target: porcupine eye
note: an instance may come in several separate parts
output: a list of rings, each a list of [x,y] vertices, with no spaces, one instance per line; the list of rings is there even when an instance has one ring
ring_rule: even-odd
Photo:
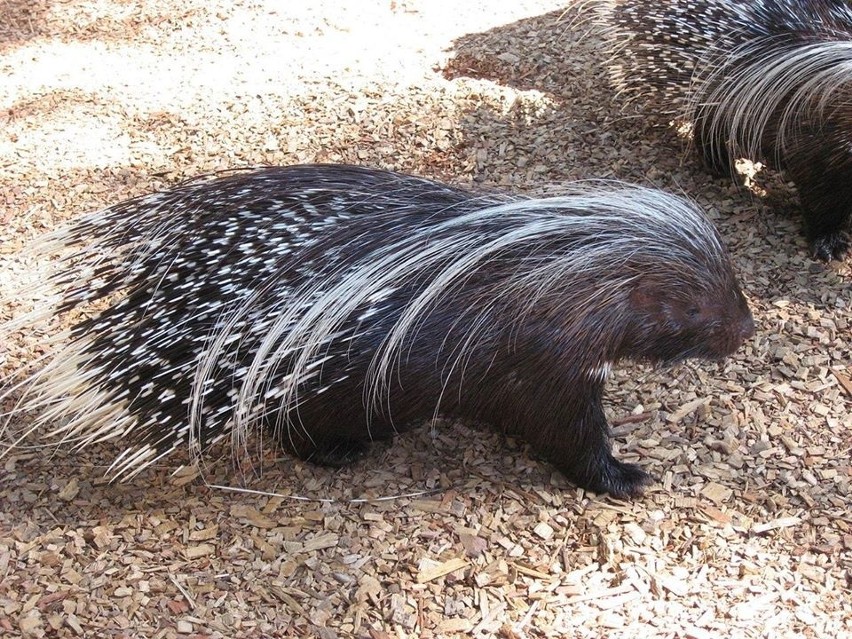
[[[708,327],[716,324],[722,310],[713,304],[705,305],[692,302],[679,310],[681,329],[686,332],[695,333],[704,333]]]
[[[712,326],[715,309],[692,303],[685,306],[675,302],[669,305],[664,305],[665,311],[665,322],[660,324],[661,330],[658,339],[660,344],[662,360],[673,363],[689,356],[712,356],[714,338]]]
[[[688,306],[680,312],[680,320],[679,322],[681,330],[688,331],[698,331],[707,324],[709,318],[713,315],[713,311],[694,304]]]
[[[703,310],[700,305],[681,299],[673,298],[653,282],[643,281],[631,294],[631,302],[633,310],[645,325],[653,329],[653,333],[664,333],[672,337],[678,334],[701,321]]]

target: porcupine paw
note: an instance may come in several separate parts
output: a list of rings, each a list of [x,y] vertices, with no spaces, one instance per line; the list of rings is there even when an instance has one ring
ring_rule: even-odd
[[[309,454],[308,460],[313,463],[324,466],[335,467],[340,467],[348,465],[354,462],[363,456],[369,448],[369,442],[361,440],[339,439],[317,448]]]
[[[636,465],[621,462],[610,456],[609,458],[598,463],[595,474],[579,484],[590,491],[601,494],[606,493],[615,498],[623,499],[641,496],[645,487],[654,481],[652,477]]]
[[[849,249],[849,239],[848,234],[842,231],[829,233],[816,238],[811,243],[812,254],[814,258],[827,262],[833,259],[838,260],[843,260]]]

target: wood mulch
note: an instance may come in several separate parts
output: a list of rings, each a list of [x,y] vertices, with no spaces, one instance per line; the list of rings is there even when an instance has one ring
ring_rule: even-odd
[[[425,425],[339,471],[315,467],[268,450],[252,476],[240,477],[225,459],[173,476],[174,458],[122,485],[109,484],[102,476],[118,445],[105,444],[83,451],[38,448],[34,437],[0,460],[0,637],[497,637],[754,638],[852,636],[852,358],[852,260],[825,265],[811,261],[801,234],[794,189],[776,174],[760,171],[748,190],[705,173],[673,132],[622,106],[608,83],[599,43],[563,13],[564,0],[386,0],[369,2],[226,0],[0,0],[0,317],[15,315],[29,304],[15,292],[39,275],[19,252],[32,238],[84,212],[215,169],[261,163],[350,162],[530,193],[554,192],[567,179],[616,177],[687,194],[706,208],[728,243],[758,324],[758,334],[724,364],[693,362],[663,371],[625,364],[608,386],[607,403],[619,458],[635,461],[659,479],[640,500],[621,502],[579,491],[519,443],[463,424]],[[0,367],[6,374],[36,359],[45,345],[25,328],[0,342]],[[19,415],[4,436],[6,440],[30,418]]]

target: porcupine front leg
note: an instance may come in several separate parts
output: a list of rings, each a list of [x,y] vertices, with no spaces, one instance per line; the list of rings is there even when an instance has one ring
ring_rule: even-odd
[[[799,192],[806,233],[814,257],[823,261],[842,260],[850,249],[850,225],[852,221],[852,139],[847,139],[839,129],[833,129],[829,144],[824,137],[809,136],[801,140],[785,158],[785,167],[789,176],[795,183]]]
[[[586,440],[580,450],[581,455],[573,462],[572,479],[580,486],[597,493],[608,493],[615,498],[626,498],[641,495],[645,486],[653,481],[650,475],[636,465],[619,461],[612,454],[609,428],[600,402],[591,402],[581,419],[583,423],[577,425],[578,430],[584,434]]]
[[[543,437],[532,443],[537,451],[548,458],[576,485],[597,493],[608,493],[615,498],[625,498],[639,496],[646,485],[654,480],[637,466],[619,461],[612,455],[609,429],[601,402],[602,386],[578,396],[588,397],[589,401],[575,413],[569,423],[561,424],[549,432],[542,432]]]

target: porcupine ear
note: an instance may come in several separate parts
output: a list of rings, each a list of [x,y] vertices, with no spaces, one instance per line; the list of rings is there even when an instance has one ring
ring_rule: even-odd
[[[642,276],[631,284],[625,306],[625,316],[620,324],[623,331],[620,356],[634,356],[643,351],[654,326],[658,324],[664,313],[664,307],[656,288],[649,280],[648,276]]]
[[[694,304],[670,299],[661,294],[661,286],[652,278],[643,276],[636,284],[629,294],[634,330],[640,334],[654,326],[657,331],[664,327],[675,332],[684,330],[693,325],[700,317],[703,310]]]
[[[629,296],[630,307],[635,316],[656,318],[660,316],[664,311],[665,306],[660,296],[658,288],[653,283],[647,276],[641,276],[630,291]]]
[[[653,328],[653,332],[659,336],[661,331],[666,333],[670,339],[697,331],[718,320],[721,311],[718,305],[710,304],[702,300],[700,296],[687,294],[673,298],[660,292],[666,288],[652,278],[643,277],[630,292],[630,303],[635,329],[640,335],[645,328]]]
[[[674,362],[682,359],[682,353],[689,343],[686,337],[693,329],[701,314],[701,310],[689,304],[682,304],[662,294],[663,287],[654,279],[646,276],[639,280],[629,294],[629,303],[631,316],[622,346],[622,356],[637,360],[644,360],[656,364],[667,362]]]
[[[630,293],[630,303],[634,316],[638,319],[648,321],[657,326],[668,326],[672,328],[683,328],[694,322],[697,317],[701,315],[702,310],[698,305],[680,302],[664,298],[660,293],[659,287],[653,282],[644,277]]]

